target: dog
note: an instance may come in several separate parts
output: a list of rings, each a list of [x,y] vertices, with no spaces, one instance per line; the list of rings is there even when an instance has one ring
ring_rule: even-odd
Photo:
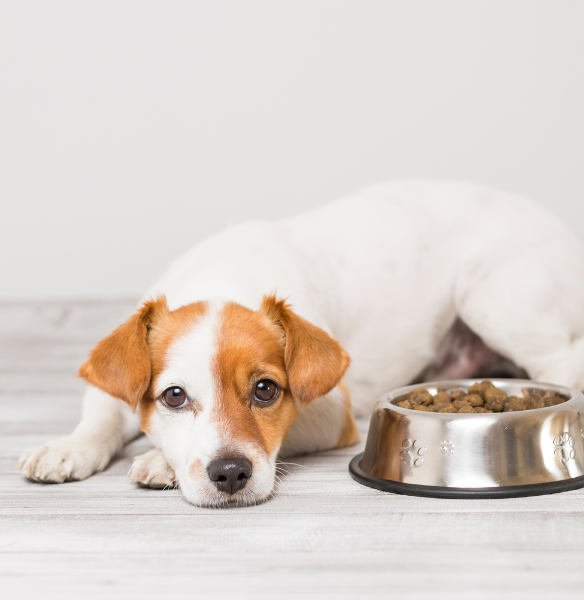
[[[98,343],[78,372],[87,383],[81,421],[71,435],[25,453],[18,464],[26,478],[42,482],[81,480],[104,469],[120,449],[143,430],[155,448],[134,460],[129,476],[132,481],[151,488],[178,485],[187,501],[200,506],[223,507],[248,505],[265,501],[273,492],[277,457],[351,446],[360,439],[354,417],[369,412],[380,394],[413,381],[524,373],[532,379],[584,389],[584,248],[565,226],[538,206],[514,195],[464,183],[398,181],[372,186],[304,214],[278,221],[262,220],[236,225],[206,240],[179,258],[147,293],[137,311],[113,333]]]

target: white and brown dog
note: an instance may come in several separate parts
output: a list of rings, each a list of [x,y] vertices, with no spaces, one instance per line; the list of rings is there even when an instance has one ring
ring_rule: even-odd
[[[199,244],[171,266],[130,319],[97,345],[79,373],[88,383],[81,422],[71,435],[24,454],[19,465],[26,477],[36,481],[55,482],[83,479],[104,469],[123,445],[144,430],[156,448],[135,459],[129,478],[144,485],[160,488],[177,480],[186,499],[196,505],[223,506],[253,504],[268,498],[274,487],[276,457],[352,445],[359,439],[353,415],[367,412],[381,393],[415,380],[466,377],[501,367],[523,368],[531,378],[584,389],[584,248],[562,224],[540,208],[516,196],[466,184],[398,182],[374,186],[303,215],[279,221],[257,221],[238,225]]]

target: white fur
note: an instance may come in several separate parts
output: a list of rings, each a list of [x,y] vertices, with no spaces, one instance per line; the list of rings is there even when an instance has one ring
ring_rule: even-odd
[[[281,221],[242,223],[206,240],[177,260],[145,296],[165,293],[171,309],[193,302],[220,297],[257,310],[264,294],[274,291],[287,299],[298,314],[335,336],[353,359],[345,378],[356,414],[367,412],[382,393],[409,382],[430,364],[457,318],[461,319],[494,350],[526,369],[532,378],[584,389],[584,249],[566,227],[536,205],[510,194],[468,184],[406,181],[380,184],[349,195],[317,210]],[[333,447],[338,434],[342,404],[333,392],[307,407],[292,430],[284,447],[306,451]],[[176,424],[163,433],[162,424],[155,443],[161,446],[172,466],[189,455],[190,435],[200,435],[201,456],[219,446],[221,434],[206,426],[203,417],[177,417]],[[60,457],[69,456],[66,444],[29,456],[22,467],[26,475],[40,480],[63,480],[55,465]],[[177,362],[208,357],[211,341],[193,338],[179,349],[173,377],[189,378]],[[117,443],[99,442],[103,460],[82,457],[73,472],[79,477],[103,467]],[[201,396],[202,403],[212,402],[208,379],[183,381]],[[113,404],[101,409],[120,418]]]
[[[337,386],[327,395],[311,403],[304,408],[297,402],[297,407],[299,412],[296,420],[292,425],[291,429],[280,451],[281,456],[286,457],[301,454],[331,449],[337,445],[346,420],[344,409],[344,398],[342,392]]]

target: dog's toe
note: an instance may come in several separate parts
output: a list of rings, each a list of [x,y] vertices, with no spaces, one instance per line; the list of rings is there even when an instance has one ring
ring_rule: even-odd
[[[25,451],[19,461],[18,465],[24,476],[32,481],[52,483],[61,483],[65,481],[85,479],[94,473],[102,470],[107,466],[110,456],[108,451],[100,447],[95,441],[69,436],[35,449]]]
[[[129,472],[129,479],[140,486],[158,489],[169,487],[172,488],[178,487],[175,476],[175,472],[166,460],[162,451],[158,449],[154,449],[142,455],[136,457]]]

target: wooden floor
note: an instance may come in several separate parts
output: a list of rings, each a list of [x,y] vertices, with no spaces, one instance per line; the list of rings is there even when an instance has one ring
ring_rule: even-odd
[[[227,510],[198,509],[186,503],[177,491],[155,491],[136,488],[126,477],[132,456],[151,447],[144,437],[130,445],[107,471],[82,482],[43,486],[26,481],[15,467],[20,452],[70,432],[79,418],[82,385],[73,376],[92,345],[125,319],[135,306],[132,301],[101,302],[0,304],[0,598],[152,598],[167,595],[177,598],[400,598],[584,598],[584,490],[526,499],[460,501],[416,498],[382,493],[361,486],[350,479],[346,465],[360,447],[295,458],[275,498],[260,506]],[[366,433],[366,419],[359,424]]]

